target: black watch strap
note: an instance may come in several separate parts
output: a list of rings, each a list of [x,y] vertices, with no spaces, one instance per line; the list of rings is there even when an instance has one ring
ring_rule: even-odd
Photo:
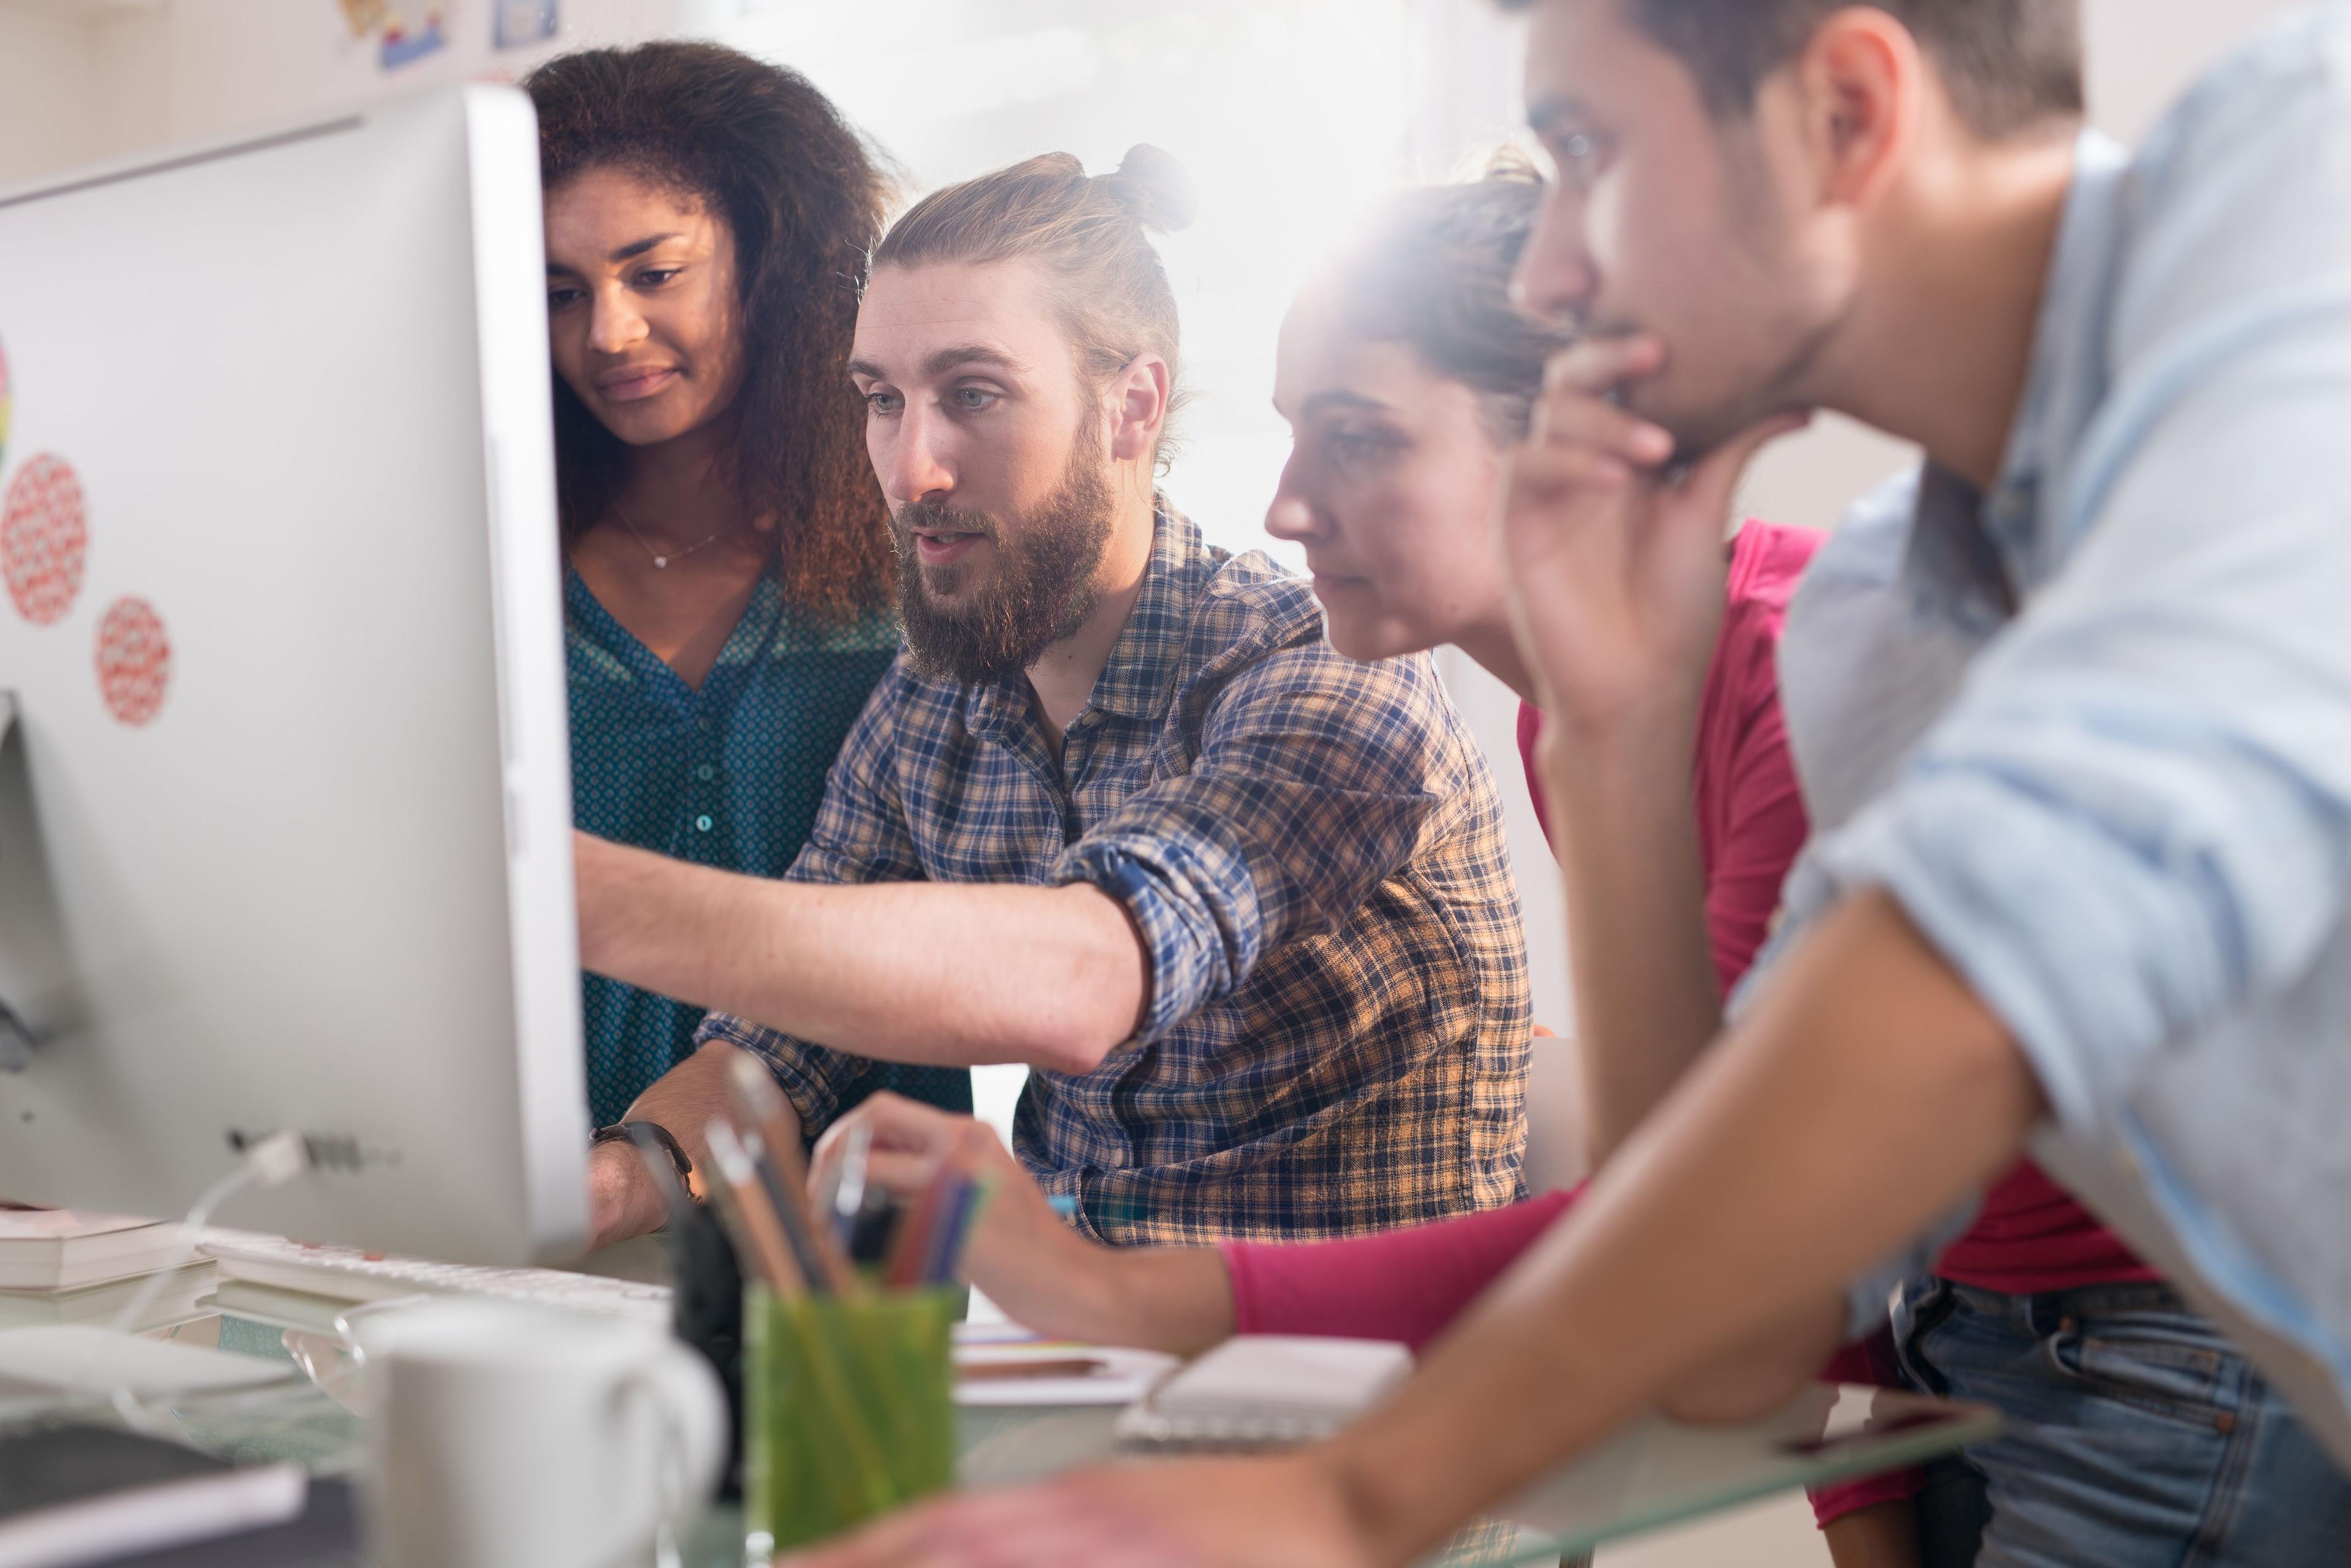
[[[680,1143],[668,1130],[658,1124],[648,1121],[637,1120],[612,1124],[596,1130],[591,1137],[590,1148],[616,1142],[632,1142],[632,1129],[642,1128],[664,1148],[673,1164],[681,1183],[689,1184],[694,1171],[693,1163]]]

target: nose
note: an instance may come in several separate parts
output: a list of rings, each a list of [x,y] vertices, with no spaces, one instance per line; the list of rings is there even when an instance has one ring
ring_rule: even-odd
[[[595,351],[611,356],[622,353],[649,335],[643,317],[632,307],[627,289],[615,282],[594,290],[590,328],[590,344]]]
[[[947,434],[941,420],[934,419],[908,398],[896,421],[869,423],[869,455],[886,498],[898,505],[944,499],[954,491],[954,473],[941,446]]]
[[[1310,542],[1325,537],[1330,530],[1326,520],[1304,492],[1299,481],[1298,462],[1294,450],[1291,459],[1285,465],[1265,518],[1266,532],[1277,538],[1290,542]]]
[[[1547,191],[1514,273],[1510,290],[1520,309],[1541,319],[1565,322],[1583,316],[1590,307],[1596,293],[1598,278],[1585,238],[1585,204],[1580,194],[1558,183]]]

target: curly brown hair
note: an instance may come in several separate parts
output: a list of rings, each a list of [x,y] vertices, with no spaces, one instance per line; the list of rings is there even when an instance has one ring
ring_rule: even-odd
[[[543,188],[550,192],[589,169],[619,167],[698,200],[730,227],[737,251],[745,343],[733,479],[747,507],[777,520],[779,583],[789,602],[838,619],[891,601],[893,575],[886,511],[864,452],[862,409],[846,373],[864,257],[879,237],[892,187],[874,153],[815,86],[796,72],[719,46],[684,41],[559,55],[523,82],[538,110]],[[558,378],[554,391],[560,522],[567,543],[601,518],[625,476],[627,450]]]

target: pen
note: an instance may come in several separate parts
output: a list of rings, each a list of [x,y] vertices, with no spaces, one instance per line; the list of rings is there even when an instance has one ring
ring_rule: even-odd
[[[984,1382],[1063,1377],[1091,1376],[1107,1370],[1109,1364],[1098,1358],[1086,1357],[1051,1360],[998,1362],[959,1365],[956,1369],[957,1380],[968,1382]]]

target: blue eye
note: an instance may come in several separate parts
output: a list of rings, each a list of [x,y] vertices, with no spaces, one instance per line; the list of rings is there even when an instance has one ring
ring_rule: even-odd
[[[954,394],[959,407],[967,412],[980,412],[990,406],[998,399],[998,394],[983,388],[974,387],[956,388]]]
[[[886,415],[897,413],[902,405],[902,400],[896,392],[878,391],[865,394],[864,400],[871,414]]]

